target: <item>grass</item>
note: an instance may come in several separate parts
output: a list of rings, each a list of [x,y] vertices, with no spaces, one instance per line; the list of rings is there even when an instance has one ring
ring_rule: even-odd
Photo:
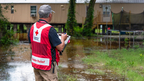
[[[101,65],[102,69],[104,67],[105,69],[109,69],[113,71],[113,73],[115,73],[119,75],[124,78],[126,78],[126,81],[144,81],[144,62],[143,64],[144,58],[144,50],[142,49],[128,49],[130,50],[124,49],[120,49],[116,50],[111,50],[106,52],[102,52],[100,51],[96,52],[92,55],[90,55],[82,59],[83,62],[89,65],[92,65],[93,67],[97,67],[96,66],[101,64],[102,66]],[[93,71],[94,73],[94,70]]]
[[[102,29],[98,29],[98,32],[102,33]],[[97,29],[95,29],[95,32],[97,32]],[[106,33],[106,30],[105,31]]]
[[[58,77],[59,81],[77,81],[77,76],[75,76],[68,74],[70,75],[65,74],[61,73],[63,74],[59,73],[58,72]]]
[[[87,69],[85,70],[91,73],[96,73],[100,75],[105,75],[105,74],[102,70],[96,69]]]
[[[57,33],[59,30],[59,28],[58,27],[54,27]],[[63,33],[63,29],[62,27],[62,31]]]
[[[119,31],[113,31],[110,33],[115,33],[119,34]],[[102,29],[98,29],[98,32],[102,33]],[[105,30],[105,34],[107,32],[106,28]],[[97,29],[95,29],[95,32],[97,32]]]
[[[64,72],[58,71],[58,81],[77,81],[77,75],[69,74],[65,74]],[[61,68],[59,70],[63,67],[60,65],[57,67]]]

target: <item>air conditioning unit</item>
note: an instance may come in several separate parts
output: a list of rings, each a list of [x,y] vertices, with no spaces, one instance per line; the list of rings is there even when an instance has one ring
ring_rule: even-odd
[[[36,13],[31,13],[31,17],[36,17]]]

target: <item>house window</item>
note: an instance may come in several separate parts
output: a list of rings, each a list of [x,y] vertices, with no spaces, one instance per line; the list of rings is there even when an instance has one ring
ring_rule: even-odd
[[[111,6],[109,5],[103,5],[103,17],[110,17],[111,11]]]
[[[13,15],[14,11],[14,6],[11,6],[11,12]]]
[[[31,6],[30,10],[31,9],[30,15],[33,17],[37,16],[36,15],[37,10],[37,6]]]

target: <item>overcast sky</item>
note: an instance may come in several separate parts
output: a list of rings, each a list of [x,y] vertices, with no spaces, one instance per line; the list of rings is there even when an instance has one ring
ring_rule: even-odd
[[[0,0],[0,3],[68,3],[69,0]],[[136,2],[140,3],[144,3],[144,0],[95,0],[98,2],[112,2],[110,1],[117,2],[129,2],[136,3]],[[91,1],[89,0],[76,0],[78,4],[79,3],[84,3],[86,1]]]
[[[56,3],[54,2],[59,3],[68,3],[69,0],[0,0],[0,2],[39,2],[43,3],[43,2]],[[85,1],[83,0],[76,0],[79,1]]]
[[[45,2],[50,3],[68,3],[69,0],[0,0],[0,2],[17,2],[15,3],[22,2],[37,2],[41,3]],[[91,1],[89,0],[75,0],[79,3],[84,3],[86,1]],[[95,0],[98,1],[103,1],[101,0]]]

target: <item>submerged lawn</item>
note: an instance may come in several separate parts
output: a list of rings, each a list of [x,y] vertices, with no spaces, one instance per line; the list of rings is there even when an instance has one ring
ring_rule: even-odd
[[[144,81],[144,49],[140,49],[141,48],[137,49],[122,49],[106,51],[107,52],[99,51],[96,52],[92,55],[87,56],[81,60],[88,65],[92,65],[94,67],[98,66],[99,67],[107,69],[112,70],[112,72],[116,74],[121,76],[121,77],[125,78],[125,81]]]

